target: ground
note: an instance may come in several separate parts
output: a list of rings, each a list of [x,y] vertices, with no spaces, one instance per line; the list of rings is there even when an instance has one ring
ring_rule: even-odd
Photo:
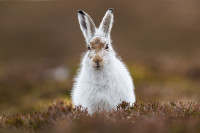
[[[69,105],[62,101],[59,101],[55,103],[44,108],[43,110],[31,113],[26,114],[4,115],[0,117],[0,123],[1,131],[16,132],[40,132],[44,133],[48,132],[53,133],[57,132],[62,133],[66,132],[77,133],[89,132],[93,133],[104,132],[108,133],[113,132],[133,132],[144,133],[148,132],[161,133],[170,133],[177,132],[175,133],[192,132],[199,132],[200,116],[200,106],[194,103],[170,102],[166,104],[161,104],[154,102],[150,102],[140,103],[136,102],[134,106],[130,106],[128,103],[124,102],[117,106],[117,110],[110,112],[99,112],[89,115],[86,110],[84,110],[80,107],[73,108],[71,104]]]

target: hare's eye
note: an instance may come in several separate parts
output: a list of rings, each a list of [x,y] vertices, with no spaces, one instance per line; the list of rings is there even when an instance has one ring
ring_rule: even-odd
[[[88,44],[88,50],[91,50],[90,46]]]
[[[108,49],[108,45],[107,43],[105,49]]]

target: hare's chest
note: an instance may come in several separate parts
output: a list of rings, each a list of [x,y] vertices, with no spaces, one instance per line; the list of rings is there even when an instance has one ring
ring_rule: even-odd
[[[113,93],[113,92],[109,86],[103,85],[105,86],[100,87],[99,89],[95,88],[91,93],[88,93],[88,94],[85,98],[86,101],[85,101],[87,108],[88,106],[89,111],[92,110],[93,110],[93,111],[98,109],[101,110],[108,110],[106,111],[113,109],[117,102],[115,99],[116,99],[114,94]]]
[[[102,105],[103,104],[110,104],[114,103],[115,104],[116,99],[119,99],[120,93],[117,86],[113,84],[110,84],[108,80],[108,82],[104,84],[99,85],[101,84],[90,84],[90,88],[91,90],[86,91],[88,92],[85,96],[86,100],[91,103],[96,104]]]

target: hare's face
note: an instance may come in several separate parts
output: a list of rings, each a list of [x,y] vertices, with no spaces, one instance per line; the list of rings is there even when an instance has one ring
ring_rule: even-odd
[[[101,68],[109,62],[109,58],[108,56],[109,52],[109,48],[110,44],[109,43],[106,39],[107,38],[101,37],[95,37],[89,42],[88,47],[88,52],[89,64],[93,67],[97,69],[100,69]]]
[[[89,60],[88,64],[93,67],[96,68],[101,68],[105,65],[110,62],[111,61],[109,61],[113,52],[112,47],[110,43],[110,34],[112,26],[113,20],[113,9],[109,9],[106,13],[99,27],[100,28],[97,28],[92,20],[89,15],[81,10],[78,11],[78,16],[80,27],[82,31],[86,41],[88,49],[87,55]]]

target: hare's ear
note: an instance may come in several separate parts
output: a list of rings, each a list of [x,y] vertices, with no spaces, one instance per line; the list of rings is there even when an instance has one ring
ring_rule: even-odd
[[[99,29],[101,29],[102,30],[105,37],[106,37],[110,36],[111,28],[112,28],[114,15],[113,14],[113,9],[112,8],[108,9],[108,10],[103,18],[103,19],[100,25]]]
[[[96,27],[93,21],[88,14],[81,10],[79,10],[78,13],[78,18],[80,26],[81,29],[86,40],[86,42],[90,42],[89,41],[94,35],[96,31]]]

